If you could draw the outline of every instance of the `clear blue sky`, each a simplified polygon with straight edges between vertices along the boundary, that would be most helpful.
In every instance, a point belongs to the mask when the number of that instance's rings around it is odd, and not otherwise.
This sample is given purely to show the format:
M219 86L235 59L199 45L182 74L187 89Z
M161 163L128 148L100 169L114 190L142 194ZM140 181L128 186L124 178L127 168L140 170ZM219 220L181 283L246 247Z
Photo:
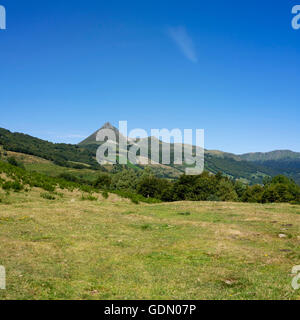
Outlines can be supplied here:
M52 141L76 143L108 121L117 126L119 120L128 120L130 128L203 128L206 133L205 148L238 153L279 149L290 149L300 152L300 32L291 28L292 6L300 2L284 0L242 1L219 0L211 1L139 0L135 1L97 0L0 0L7 10L7 31L0 30L0 105L1 111L0 126L13 131L23 132Z

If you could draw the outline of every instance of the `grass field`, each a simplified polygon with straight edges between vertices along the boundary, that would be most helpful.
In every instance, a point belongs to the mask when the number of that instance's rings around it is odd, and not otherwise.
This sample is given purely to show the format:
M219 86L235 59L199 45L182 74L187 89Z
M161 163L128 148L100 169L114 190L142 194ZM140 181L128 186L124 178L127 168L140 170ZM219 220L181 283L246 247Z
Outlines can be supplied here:
M267 204L269 205L213 202L182 202L167 204L135 204L111 194L108 200L97 195L98 200L82 200L82 194L78 192L64 192L60 195L54 195L55 200L47 200L42 190L34 189L30 192L12 193L6 197L2 192L0 206L0 265L5 266L7 274L7 290L0 290L0 299L300 299L300 291L293 290L291 286L292 277L291 272L293 266L300 265L300 207L286 204ZM284 234L286 238L280 238L278 234Z

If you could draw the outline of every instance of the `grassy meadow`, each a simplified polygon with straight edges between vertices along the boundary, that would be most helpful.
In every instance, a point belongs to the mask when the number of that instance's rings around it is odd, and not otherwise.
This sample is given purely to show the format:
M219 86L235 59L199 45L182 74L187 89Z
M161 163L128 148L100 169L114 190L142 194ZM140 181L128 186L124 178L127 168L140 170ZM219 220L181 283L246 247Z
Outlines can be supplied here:
M27 192L11 193L7 195L0 191L0 265L5 266L7 274L7 290L0 290L0 299L300 299L300 291L293 290L291 286L292 277L291 272L293 266L300 264L300 206L287 204L259 204L208 202L182 202L151 204L134 204L127 200L111 194L107 200L97 193L92 196L84 195L78 191L63 191L49 194L38 188L34 188ZM284 234L285 238L280 238L278 234Z

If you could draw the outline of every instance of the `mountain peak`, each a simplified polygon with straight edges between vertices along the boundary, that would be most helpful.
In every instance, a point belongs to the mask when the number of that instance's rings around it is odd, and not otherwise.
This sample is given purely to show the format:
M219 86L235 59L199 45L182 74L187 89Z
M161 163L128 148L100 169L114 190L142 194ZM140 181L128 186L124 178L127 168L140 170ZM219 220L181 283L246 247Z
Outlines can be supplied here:
M101 128L100 130L103 129L111 129L115 130L116 129L110 122L106 122Z
M97 144L99 144L96 140L97 134L100 130L105 129L110 129L114 131L116 135L117 139L119 139L120 135L119 130L115 127L109 122L106 122L101 128L96 131L91 135L87 138L79 143L79 145Z

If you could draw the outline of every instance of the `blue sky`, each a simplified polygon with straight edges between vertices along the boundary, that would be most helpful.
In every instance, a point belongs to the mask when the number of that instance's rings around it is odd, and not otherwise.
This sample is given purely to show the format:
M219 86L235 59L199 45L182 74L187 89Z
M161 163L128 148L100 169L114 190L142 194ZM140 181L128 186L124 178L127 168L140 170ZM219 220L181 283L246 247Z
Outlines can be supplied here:
M76 143L97 129L107 120L117 126L119 120L127 120L130 128L144 128L150 132L150 128L205 128L205 148L238 153L279 149L289 149L300 151L299 127L300 105L300 31L291 29L292 7L300 1L277 0L251 1L190 1L146 0L140 1L64 0L0 0L0 4L7 8L7 30L0 30L0 105L1 111L0 126L13 131L24 132L50 141Z

